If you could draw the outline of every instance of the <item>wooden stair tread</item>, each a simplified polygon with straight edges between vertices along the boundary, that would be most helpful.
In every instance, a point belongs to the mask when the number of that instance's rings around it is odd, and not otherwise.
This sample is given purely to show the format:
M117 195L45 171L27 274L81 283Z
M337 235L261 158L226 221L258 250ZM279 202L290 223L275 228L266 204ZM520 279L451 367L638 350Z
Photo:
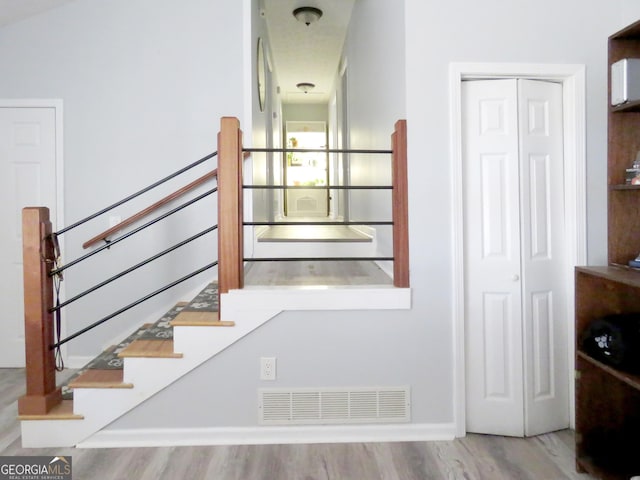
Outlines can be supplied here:
M73 414L73 400L63 400L62 402L51 409L51 411L46 414L40 415L19 415L18 420L80 420L84 419L84 415Z
M133 384L123 382L123 370L119 369L102 370L96 369L89 369L81 374L68 384L69 387L74 389L79 388L133 388Z
M203 311L200 312L196 311L182 311L170 323L171 326L214 326L227 327L234 326L236 322L230 321L219 321L219 312Z
M184 356L180 353L175 353L173 347L173 340L135 340L117 355L121 358L131 357L158 358L181 358Z

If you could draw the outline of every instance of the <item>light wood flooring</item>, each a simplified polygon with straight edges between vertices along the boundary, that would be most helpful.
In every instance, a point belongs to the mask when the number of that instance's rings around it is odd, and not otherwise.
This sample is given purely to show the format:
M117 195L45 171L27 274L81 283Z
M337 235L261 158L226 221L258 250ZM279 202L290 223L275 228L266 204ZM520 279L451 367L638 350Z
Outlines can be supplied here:
M293 225L278 225L272 226L264 230L258 237L258 242L371 242L373 238L349 226L341 225Z
M24 393L24 369L0 369L0 456L60 455L72 457L73 480L173 480L177 479L250 480L566 480L589 480L593 477L575 474L573 454L573 432L563 431L527 439L474 435L452 441L387 443L186 447L101 449L77 449L69 448L25 449L21 448L20 431L17 417L17 398ZM61 375L60 381L74 373L70 369Z
M392 285L392 279L372 261L269 261L267 262L249 262L245 268L245 286L299 286L322 285L326 286L387 285Z

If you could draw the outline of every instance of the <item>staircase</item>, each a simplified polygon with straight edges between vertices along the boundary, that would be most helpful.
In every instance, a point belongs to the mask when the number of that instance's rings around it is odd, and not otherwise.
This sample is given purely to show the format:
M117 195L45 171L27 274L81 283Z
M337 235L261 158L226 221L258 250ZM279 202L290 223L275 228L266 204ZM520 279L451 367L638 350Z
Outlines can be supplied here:
M78 372L63 389L63 402L45 415L20 415L23 447L75 446L116 419L227 347L268 319L272 315L254 315L250 326L245 320L240 330L233 321L219 321L217 284L211 282L189 303L179 303L154 323L145 325L118 345L108 349Z
M343 187L350 189L391 189L392 221L337 222L342 226L387 225L392 227L393 256L362 256L362 246L376 252L375 235L365 235L357 249L352 242L327 242L325 238L312 238L299 248L300 241L286 245L289 254L300 255L310 248L317 254L320 247L326 249L324 260L334 260L331 255L348 256L359 253L353 260L393 261L393 285L370 285L360 288L301 288L280 285L267 288L244 286L244 266L247 261L277 261L281 258L245 257L244 228L265 226L265 223L244 220L242 171L244 155L267 150L242 147L242 136L237 119L225 117L221 121L218 150L128 197L54 233L47 207L26 207L23 211L23 235L26 351L27 355L26 392L18 401L22 431L22 445L28 448L75 446L89 441L108 425L285 310L389 310L410 308L406 156L406 122L398 121L392 137L392 150L354 150L349 152L365 154L390 154L392 166L392 185L364 185ZM68 268L217 191L218 223L154 255L55 307L54 301L54 278ZM58 341L54 340L54 313L67 304L216 229L218 245L218 259ZM110 348L85 367L62 389L56 385L54 349L158 294L216 266L218 283L204 285L200 294L186 304L176 304L159 320L143 326L119 345ZM102 246L62 266L56 265L60 256L58 236L99 216L217 155L217 168L85 243L83 248L104 241ZM217 178L217 186L113 239L115 231L138 222L160 207L213 178ZM269 248L270 241L255 242L256 250ZM329 243L349 251L328 250Z

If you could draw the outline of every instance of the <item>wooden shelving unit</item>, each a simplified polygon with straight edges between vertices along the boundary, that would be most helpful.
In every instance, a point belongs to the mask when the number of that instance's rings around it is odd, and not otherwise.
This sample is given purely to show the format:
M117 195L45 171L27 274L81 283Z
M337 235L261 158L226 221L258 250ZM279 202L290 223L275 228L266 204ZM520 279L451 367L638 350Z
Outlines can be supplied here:
M640 253L640 186L625 184L625 173L640 150L640 102L631 102L624 105L609 108L608 120L608 258L610 266L576 268L576 461L578 471L590 473L594 477L605 480L626 480L640 473L640 375L620 371L593 358L581 350L581 339L592 321L610 314L631 313L640 312L640 271L623 267ZM640 21L609 37L609 65L623 58L640 58Z

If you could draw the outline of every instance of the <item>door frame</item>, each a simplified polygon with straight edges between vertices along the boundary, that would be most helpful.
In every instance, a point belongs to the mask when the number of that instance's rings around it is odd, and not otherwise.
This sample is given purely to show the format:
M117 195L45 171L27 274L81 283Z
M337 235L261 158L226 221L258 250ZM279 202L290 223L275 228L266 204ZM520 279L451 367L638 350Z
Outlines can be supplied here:
M575 346L573 341L575 329L573 320L575 316L574 281L574 266L586 264L586 119L585 66L580 64L451 63L449 71L450 101L452 203L454 211L453 232L453 315L454 387L454 422L457 437L466 436L465 351L464 224L464 193L459 180L463 175L461 85L463 80L522 78L560 82L563 87L564 197L565 229L565 261L564 276L568 286L567 293L567 344L569 389L569 412L570 426L575 426L575 386L573 380Z
M56 194L55 217L55 222L52 222L52 228L55 232L64 226L64 158L63 154L64 150L63 145L63 99L33 99L29 98L21 99L12 99L0 98L0 108L53 108L55 121L55 172L56 177L55 182ZM64 316L62 317L61 334L63 338L66 334L66 324ZM67 352L66 345L62 345L61 349L63 360L67 362ZM64 253L64 235L58 239L61 251ZM63 281L60 286L60 294L64 299L64 294L65 286Z

